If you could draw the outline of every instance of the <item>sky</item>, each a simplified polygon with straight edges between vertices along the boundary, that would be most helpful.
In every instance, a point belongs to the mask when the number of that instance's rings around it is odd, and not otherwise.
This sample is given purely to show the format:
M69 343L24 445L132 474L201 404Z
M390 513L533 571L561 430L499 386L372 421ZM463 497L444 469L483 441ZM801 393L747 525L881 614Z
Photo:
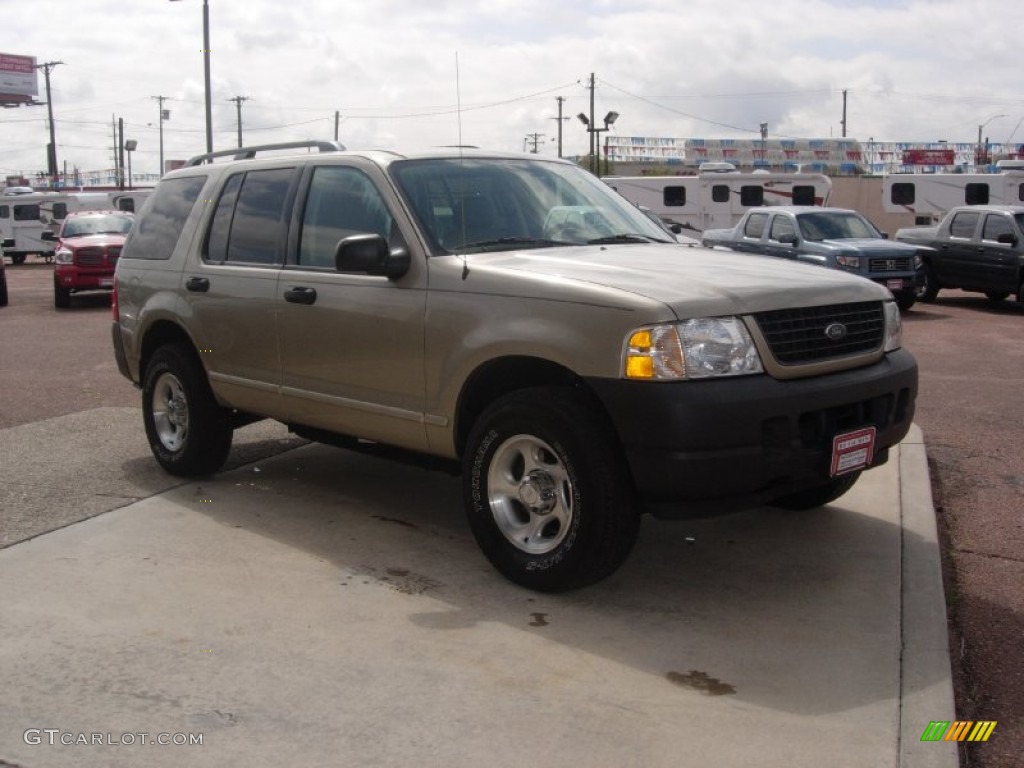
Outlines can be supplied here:
M403 151L458 144L512 152L536 148L542 154L557 155L560 124L564 156L586 154L589 134L575 115L590 112L590 76L594 76L595 116L618 112L615 135L682 138L755 138L766 121L770 138L842 137L843 93L847 104L847 135L863 141L977 142L979 124L992 142L1024 141L1024 98L1018 80L1024 6L1019 0L919 0L915 3L871 0L359 0L209 0L214 150L237 147L236 97L240 97L244 144L334 138L336 111L340 141L348 147ZM132 171L157 173L159 166L159 96L165 96L164 151L166 159L186 159L205 150L202 0L0 0L0 53L34 56L38 63L63 61L50 72L59 165L87 170L113 167L113 119L124 119L124 138L137 141ZM0 110L0 170L6 175L46 169L47 108L38 106ZM46 101L44 78L39 72L39 101Z

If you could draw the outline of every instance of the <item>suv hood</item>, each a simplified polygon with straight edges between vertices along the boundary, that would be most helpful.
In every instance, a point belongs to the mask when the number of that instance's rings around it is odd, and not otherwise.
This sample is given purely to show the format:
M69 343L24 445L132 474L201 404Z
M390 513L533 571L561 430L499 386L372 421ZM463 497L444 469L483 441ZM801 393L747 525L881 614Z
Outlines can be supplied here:
M123 245L126 238L125 234L107 233L95 234L83 235L61 238L61 243L71 248L95 247L99 246L116 245Z
M858 301L875 301L892 298L888 291L864 278L816 266L733 252L666 244L589 246L467 255L469 275L487 283L476 288L506 294L593 302L616 306L635 304L638 297L666 304L680 317L744 314L789 306L809 306Z

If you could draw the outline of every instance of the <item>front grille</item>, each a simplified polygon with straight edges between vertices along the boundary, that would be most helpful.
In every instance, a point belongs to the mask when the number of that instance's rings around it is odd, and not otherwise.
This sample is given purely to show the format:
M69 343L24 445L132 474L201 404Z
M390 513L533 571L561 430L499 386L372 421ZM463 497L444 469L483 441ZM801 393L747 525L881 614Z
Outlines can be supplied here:
M754 317L764 336L773 355L780 364L797 365L853 356L879 349L883 343L885 328L883 308L880 302L864 302L859 303L781 310L757 313ZM846 331L839 339L836 325L841 325ZM831 336L825 332L829 327L835 331Z
M905 257L889 258L879 257L869 259L869 267L871 272L878 272L909 271L911 268L911 261L910 257Z
M121 245L116 246L109 246L105 249L102 247L90 247L78 249L75 256L76 263L80 266L86 267L111 266L115 265L122 249Z

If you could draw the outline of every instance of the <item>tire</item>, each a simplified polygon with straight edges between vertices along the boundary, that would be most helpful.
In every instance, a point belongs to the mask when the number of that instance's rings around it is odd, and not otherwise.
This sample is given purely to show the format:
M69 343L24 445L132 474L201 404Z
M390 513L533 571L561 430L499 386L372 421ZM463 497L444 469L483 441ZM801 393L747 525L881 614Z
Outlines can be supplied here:
M908 311L915 305L917 299L916 292L908 290L906 291L901 291L895 296L898 307L902 313Z
M23 264L26 260L27 254L15 254L11 256L12 260L12 264L19 265Z
M54 306L59 309L65 309L71 306L71 290L60 286L56 279L54 281Z
M558 592L593 584L614 572L625 561L635 542L640 526L639 506L618 443L607 420L579 394L571 390L535 388L512 393L497 400L480 416L471 430L463 460L463 492L470 527L482 551L496 569L515 584L542 592Z
M230 450L233 433L230 414L216 403L203 367L189 346L177 343L160 347L153 355L146 369L142 392L145 429L153 455L166 471L176 476L191 477L211 474L222 468Z
M936 281L933 269L930 264L926 264L922 272L922 283L916 288L916 300L926 303L932 303L936 298L939 291L939 287Z
M825 485L804 490L781 498L771 502L771 506L798 511L811 509L826 505L840 497L852 488L857 481L861 473L860 471L835 478Z
M1009 292L999 291L987 291L985 294L987 298L991 301L996 302L1000 302L1006 299L1010 295Z
M0 307L7 306L8 304L8 293L6 275L0 264Z

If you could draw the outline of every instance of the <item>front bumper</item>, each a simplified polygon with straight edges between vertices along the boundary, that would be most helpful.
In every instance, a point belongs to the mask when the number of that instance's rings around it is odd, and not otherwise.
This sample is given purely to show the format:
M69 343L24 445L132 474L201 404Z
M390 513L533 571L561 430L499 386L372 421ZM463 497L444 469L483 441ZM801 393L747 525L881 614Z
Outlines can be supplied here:
M656 383L591 378L587 381L604 405L621 439L636 489L656 516L685 517L757 505L829 481L833 436L870 425L877 429L873 467L886 462L888 448L904 438L912 422L917 391L917 365L910 353L900 349L873 366L803 379L780 381L765 375L686 382Z
M114 270L85 270L72 265L57 267L54 273L56 283L61 287L75 291L80 290L110 290L113 285Z

